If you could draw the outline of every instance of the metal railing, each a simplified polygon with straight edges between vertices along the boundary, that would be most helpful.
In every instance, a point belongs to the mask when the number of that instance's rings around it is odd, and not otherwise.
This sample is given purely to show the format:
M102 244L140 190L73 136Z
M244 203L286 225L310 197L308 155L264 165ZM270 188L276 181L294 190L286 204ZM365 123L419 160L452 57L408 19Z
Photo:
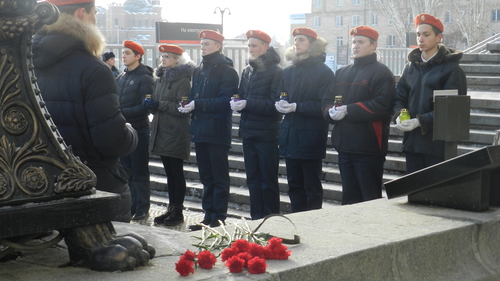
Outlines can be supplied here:
M224 47L224 54L233 60L234 67L237 71L239 75L241 72L246 65L247 55L247 47L246 46L242 47ZM155 68L161 63L160 58L161 54L158 49L158 45L143 45L145 53L142 60L142 63L151 67ZM106 48L105 52L111 51L115 54L116 58L115 66L121 71L125 68L122 61L122 52L123 46L121 45L108 44ZM182 45L178 45L185 50L189 55L194 62L197 66L201 61L202 57L200 47L199 45Z
M465 54L483 53L486 52L486 47L488 43L492 43L500 40L500 33L498 33L494 35L470 47L463 51L464 55Z
M404 67L409 49L403 48L381 48L376 50L378 50L381 62L388 66L391 71L396 75L400 75ZM247 56L248 52L246 46L236 47L226 47L224 49L224 54L233 60L234 67L240 76L243 69L247 64ZM145 45L143 47L145 51L142 62L150 67L155 68L160 64L160 53L157 45ZM178 45L181 47L188 53L193 61L198 64L202 61L200 45ZM107 45L106 51L112 51L116 57L116 67L122 72L124 68L122 61L121 55L123 47L122 45L112 45Z

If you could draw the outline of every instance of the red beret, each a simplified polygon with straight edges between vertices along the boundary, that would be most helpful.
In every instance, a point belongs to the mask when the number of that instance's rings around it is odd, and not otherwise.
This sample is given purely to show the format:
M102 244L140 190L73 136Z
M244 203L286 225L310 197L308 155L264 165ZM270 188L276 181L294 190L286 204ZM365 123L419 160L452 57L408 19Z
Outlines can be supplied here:
M224 36L221 34L215 31L209 30L203 30L198 35L200 39L210 39L218 42L221 43L224 41Z
M166 44L164 45L160 45L158 49L159 49L159 51L163 53L165 52L172 53L180 55L182 55L184 51L183 50L183 49L176 45L170 44Z
M46 0L46 2L48 2L52 4L57 6L70 5L84 4L96 1L94 0Z
M142 46L135 42L126 40L128 41L124 41L123 45L125 48L129 48L133 50L142 55L144 55L144 48L143 50Z
M262 31L258 30L250 30L246 32L246 35L247 39L252 38L256 38L261 40L268 44L271 42L271 37L266 33Z
M294 36L299 35L306 35L312 37L313 39L317 39L318 37L317 33L313 30L308 28L296 28L292 31L292 35Z
M351 37L352 36L356 36L360 35L368 37L376 41L378 40L379 34L376 30L368 26L357 26L359 27L352 28L350 32Z
M429 14L420 14L416 16L414 21L415 27L415 28L419 26L421 24L427 24L431 25L435 27L442 32L444 32L444 27L441 21L437 18Z

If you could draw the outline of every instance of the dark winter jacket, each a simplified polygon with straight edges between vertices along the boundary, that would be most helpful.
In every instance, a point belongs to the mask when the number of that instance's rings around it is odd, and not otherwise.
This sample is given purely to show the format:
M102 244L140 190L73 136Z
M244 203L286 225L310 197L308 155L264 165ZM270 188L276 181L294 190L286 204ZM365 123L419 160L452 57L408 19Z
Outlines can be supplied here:
M360 153L376 155L386 155L388 148L388 140L390 128L390 123L396 90L394 76L388 67L377 61L377 53L356 59L353 64L342 68L337 71L334 80L328 92L323 99L323 114L326 120L335 125L331 134L332 144L337 151L348 153ZM341 95L343 99L343 104L347 106L347 115L340 121L332 120L328 111L333 105L335 96Z
M45 26L33 37L33 48L35 71L43 98L54 122L66 143L72 147L74 154L92 169L97 177L97 189L122 194L122 212L119 220L126 221L130 219L130 196L127 201L124 197L129 195L127 180L128 176L119 164L119 156L127 155L132 152L137 144L137 137L135 131L125 125L126 121L119 109L119 104L116 92L116 84L112 73L99 57L105 45L99 30L95 26L76 19L72 15L62 14L56 24Z
M288 158L303 159L320 159L326 157L326 145L328 129L328 123L323 119L321 108L321 102L324 95L327 91L329 84L334 80L334 75L330 68L324 64L326 56L324 53L323 55L312 57L297 61L293 61L294 64L284 69L282 73L282 78L278 92L288 92L289 102L297 104L296 111L285 115L280 127L280 135L279 142L281 155Z
M183 97L189 97L191 86L191 76L196 66L191 60L187 63L170 68L157 67L156 72L155 89L152 100L159 101L159 105L157 110L152 110L154 117L151 126L150 149L153 154L170 157L189 160L190 150L189 115L178 112L179 103Z
M149 129L149 111L141 106L147 94L152 96L154 87L153 70L152 68L141 63L139 66L132 70L125 69L125 71L116 78L118 88L117 88L120 104L120 108L127 121L137 130L144 130Z
M249 62L249 65L243 70L239 87L239 92L240 98L247 101L245 108L241 112L241 116L239 128L239 136L244 139L248 139L260 141L278 141L280 122L282 118L275 108L274 103L279 97L278 89L281 78L282 69L279 65L280 61L280 57L273 47L270 47L267 52L256 59Z
M232 96L238 93L238 84L239 80L237 72L234 70L232 60L222 54L217 52L204 56L200 66L197 67L193 75L192 87L189 100L195 100L195 108L191 115L191 121L190 130L192 137L192 141L196 143L206 143L222 145L230 147L231 143L231 121L232 111L229 103Z
M408 55L408 62L404 69L397 87L396 103L394 109L395 114L394 119L402 108L407 108L412 118L418 118L421 126L409 132L404 132L403 151L408 152L421 153L438 156L444 156L444 141L433 141L433 129L434 111L433 90L458 89L458 95L467 95L466 77L463 70L459 67L459 62L463 54L456 50L452 49L440 44L437 53L429 62L425 63L421 60L421 51L417 49L412 50Z

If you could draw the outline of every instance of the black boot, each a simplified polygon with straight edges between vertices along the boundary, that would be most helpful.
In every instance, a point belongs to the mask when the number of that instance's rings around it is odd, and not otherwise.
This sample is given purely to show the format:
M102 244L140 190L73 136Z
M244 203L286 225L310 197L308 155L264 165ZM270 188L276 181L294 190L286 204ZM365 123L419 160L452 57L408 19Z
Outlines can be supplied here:
M175 205L177 206L173 206L173 208L171 214L165 219L163 223L168 226L173 226L178 225L184 222L183 211L183 205Z
M167 211L163 214L159 216L154 218L154 222L157 223L163 223L164 220L170 216L174 207L175 206L170 205L167 209Z

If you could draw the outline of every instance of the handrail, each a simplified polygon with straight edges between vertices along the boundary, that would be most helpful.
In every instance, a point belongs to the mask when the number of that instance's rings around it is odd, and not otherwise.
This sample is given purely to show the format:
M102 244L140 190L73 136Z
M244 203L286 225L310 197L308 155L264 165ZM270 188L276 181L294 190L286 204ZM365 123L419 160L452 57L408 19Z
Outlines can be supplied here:
M466 54L478 53L485 50L486 49L486 45L489 43L496 42L494 41L500 40L500 33L498 33L494 35L472 46L464 50L463 53Z

